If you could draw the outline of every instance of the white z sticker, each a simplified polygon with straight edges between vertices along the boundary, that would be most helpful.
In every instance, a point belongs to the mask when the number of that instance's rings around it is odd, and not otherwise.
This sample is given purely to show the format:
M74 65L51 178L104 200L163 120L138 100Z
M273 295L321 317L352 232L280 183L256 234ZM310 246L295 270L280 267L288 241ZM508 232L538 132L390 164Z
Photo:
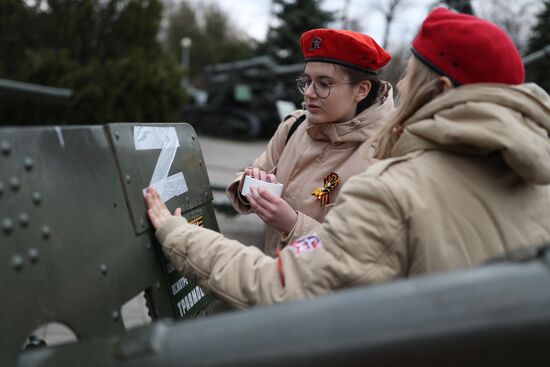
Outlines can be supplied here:
M182 171L168 177L169 171L174 159L178 147L180 146L176 131L174 127L164 127L134 126L134 141L136 150L141 150L162 149L153 173L149 186L151 186L159 192L161 199L165 202L188 191L188 188ZM143 190L144 197L146 193L146 187Z

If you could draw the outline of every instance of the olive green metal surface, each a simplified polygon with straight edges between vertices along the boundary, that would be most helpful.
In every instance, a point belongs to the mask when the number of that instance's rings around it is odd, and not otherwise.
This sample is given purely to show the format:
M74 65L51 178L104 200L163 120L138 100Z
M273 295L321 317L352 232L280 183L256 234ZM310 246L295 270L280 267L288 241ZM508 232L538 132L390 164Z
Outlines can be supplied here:
M191 279L184 279L165 262L147 219L142 190L148 186L161 150L135 150L133 138L134 124L121 123L103 126L0 128L0 259L0 284L3 291L0 319L0 365L12 365L25 339L34 328L49 322L59 322L71 328L80 340L109 335L125 330L120 315L121 306L145 289L152 318L167 317L181 318L195 315L205 307L209 300ZM196 134L189 124L141 124L160 127L175 126L180 144L169 174L182 171L189 189L186 193L168 200L167 204L171 210L181 206L184 217L218 231L208 179Z
M49 367L81 365L109 367L183 366L187 367L326 366L381 366L392 367L415 366L429 367L498 366L548 366L548 343L550 336L550 246L535 252L535 257L495 263L477 268L398 281L367 287L344 290L338 293L309 300L230 313L182 323L158 321L149 326L106 338L63 346L54 351L44 348L24 353L18 361L20 367Z

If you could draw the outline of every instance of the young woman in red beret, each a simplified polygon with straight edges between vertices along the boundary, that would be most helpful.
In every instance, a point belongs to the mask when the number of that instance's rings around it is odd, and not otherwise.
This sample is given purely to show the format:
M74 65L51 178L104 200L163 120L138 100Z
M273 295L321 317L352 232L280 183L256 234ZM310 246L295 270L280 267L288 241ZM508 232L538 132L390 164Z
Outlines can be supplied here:
M352 176L366 169L370 163L365 157L366 142L380 124L381 120L394 110L391 85L382 81L376 76L379 71L392 57L368 35L352 31L329 29L313 29L301 35L300 43L306 64L303 73L297 80L297 88L304 96L304 110L295 111L282 122L268 144L266 151L252 163L251 167L237 174L237 179L227 187L227 193L235 209L240 213L256 213L267 225L264 248L266 253L272 256L289 242L312 231L318 226L334 203L344 183ZM244 179L248 175L260 180L284 183L282 196L278 197L267 192L260 198L244 197L240 194Z
M396 112L373 138L376 143L376 156L382 160L348 181L334 207L316 231L289 244L274 259L253 248L226 239L218 233L186 224L185 219L171 215L157 195L150 190L147 198L149 214L165 253L178 270L196 273L203 285L228 302L239 307L311 297L349 286L364 285L400 278L473 266L513 249L550 242L550 96L535 84L524 84L524 66L517 50L508 35L495 25L479 18L437 7L425 20L412 46L412 53L405 75L397 87L400 97ZM254 199L264 196L262 189L253 192Z

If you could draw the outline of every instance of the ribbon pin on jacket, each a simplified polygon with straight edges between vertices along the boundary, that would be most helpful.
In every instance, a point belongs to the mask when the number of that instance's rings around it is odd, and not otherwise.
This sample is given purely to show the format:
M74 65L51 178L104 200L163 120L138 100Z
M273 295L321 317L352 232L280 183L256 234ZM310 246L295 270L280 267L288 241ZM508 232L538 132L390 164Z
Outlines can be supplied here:
M341 181L337 173L331 172L325 179L322 187L316 189L312 194L315 197L320 200L320 206L326 206L329 202L330 197L329 196L330 192L336 188L341 182Z

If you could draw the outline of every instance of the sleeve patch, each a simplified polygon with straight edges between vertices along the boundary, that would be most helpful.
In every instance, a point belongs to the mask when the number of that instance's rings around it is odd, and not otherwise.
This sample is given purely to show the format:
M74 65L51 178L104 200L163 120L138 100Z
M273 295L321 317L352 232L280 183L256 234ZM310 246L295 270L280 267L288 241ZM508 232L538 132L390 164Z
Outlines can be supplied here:
M307 252L313 252L318 250L321 246L321 241L319 237L315 236L304 236L306 237L301 237L291 243L287 247L293 252L295 256L299 256Z

